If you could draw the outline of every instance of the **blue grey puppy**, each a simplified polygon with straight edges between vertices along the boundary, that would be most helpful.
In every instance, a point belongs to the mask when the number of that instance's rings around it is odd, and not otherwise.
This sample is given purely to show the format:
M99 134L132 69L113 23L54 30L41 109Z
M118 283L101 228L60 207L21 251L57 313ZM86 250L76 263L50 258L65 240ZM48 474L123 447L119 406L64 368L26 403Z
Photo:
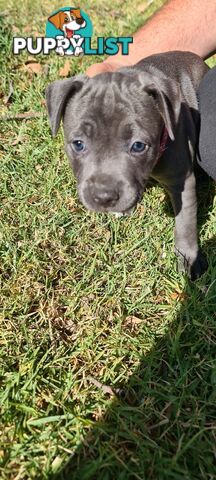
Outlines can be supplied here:
M197 214L196 181L194 170L199 129L199 120L197 92L201 80L209 68L198 56L189 52L170 52L149 56L132 67L121 69L113 73L104 73L91 79L84 75L53 82L47 87L46 96L49 117L53 135L57 134L62 119L63 123L66 151L77 179L78 191L81 202L91 211L129 213L141 198L149 178L156 179L165 187L171 198L175 215L175 250L184 269L193 280L197 278L207 269L207 263L198 246L197 231Z

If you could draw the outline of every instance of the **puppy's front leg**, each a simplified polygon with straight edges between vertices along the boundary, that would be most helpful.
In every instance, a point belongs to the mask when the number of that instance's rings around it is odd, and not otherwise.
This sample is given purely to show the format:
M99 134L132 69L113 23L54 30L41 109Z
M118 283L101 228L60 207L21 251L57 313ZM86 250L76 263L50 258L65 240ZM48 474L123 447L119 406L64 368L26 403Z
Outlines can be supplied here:
M185 179L183 183L168 188L175 214L175 251L178 257L180 270L184 270L189 276L191 280L195 280L201 276L207 268L208 264L202 252L199 250L197 236L197 209L196 186L196 181L194 173L192 171Z

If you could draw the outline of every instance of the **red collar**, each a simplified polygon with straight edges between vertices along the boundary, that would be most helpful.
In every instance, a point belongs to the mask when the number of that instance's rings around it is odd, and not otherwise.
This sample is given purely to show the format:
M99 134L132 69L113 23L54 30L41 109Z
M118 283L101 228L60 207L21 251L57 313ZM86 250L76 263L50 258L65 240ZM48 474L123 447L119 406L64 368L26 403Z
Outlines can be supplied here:
M164 127L161 137L159 151L158 155L157 160L158 161L166 149L167 143L169 137L168 132L166 128L167 127Z

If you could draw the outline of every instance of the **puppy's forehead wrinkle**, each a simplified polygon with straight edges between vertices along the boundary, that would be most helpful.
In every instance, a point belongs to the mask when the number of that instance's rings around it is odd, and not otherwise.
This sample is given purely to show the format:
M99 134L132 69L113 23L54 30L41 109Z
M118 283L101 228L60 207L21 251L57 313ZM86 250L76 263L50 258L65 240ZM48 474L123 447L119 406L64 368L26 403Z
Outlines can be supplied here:
M131 123L122 123L124 124L120 125L120 133L122 138L126 140L132 138L133 134L134 134L134 130L135 130Z
M103 83L98 89L91 92L91 105L94 110L97 117L103 121L103 119L110 119L119 116L119 120L125 118L125 116L135 114L140 114L141 107L147 101L148 103L152 103L147 94L143 93L143 99L140 99L137 90L134 85L128 85L126 89L123 86L123 82L119 85L114 82L110 82L106 87Z
M109 84L105 90L103 85L99 90L98 90L95 96L94 101L94 107L98 108L99 106L99 110L103 116L106 115L107 112L110 117L114 114L115 104L115 94L113 89Z
M79 93L79 97L85 98L90 93L92 95L94 91L92 87L92 84L88 84L90 83L88 81L86 85L85 83L82 89L81 89Z
M87 137L91 138L96 134L97 130L97 122L92 118L88 118L88 120L83 120L85 121L81 122L79 130L84 133Z

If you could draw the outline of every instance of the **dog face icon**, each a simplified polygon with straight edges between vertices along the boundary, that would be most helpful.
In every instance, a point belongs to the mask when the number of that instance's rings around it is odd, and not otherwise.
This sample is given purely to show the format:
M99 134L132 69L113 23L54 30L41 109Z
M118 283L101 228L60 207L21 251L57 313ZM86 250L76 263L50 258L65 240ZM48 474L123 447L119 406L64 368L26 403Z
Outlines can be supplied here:
M86 22L82 16L79 8L77 9L72 9L69 11L61 11L49 17L48 19L55 27L63 32L65 37L69 39L73 37L73 32L85 27L86 26Z

